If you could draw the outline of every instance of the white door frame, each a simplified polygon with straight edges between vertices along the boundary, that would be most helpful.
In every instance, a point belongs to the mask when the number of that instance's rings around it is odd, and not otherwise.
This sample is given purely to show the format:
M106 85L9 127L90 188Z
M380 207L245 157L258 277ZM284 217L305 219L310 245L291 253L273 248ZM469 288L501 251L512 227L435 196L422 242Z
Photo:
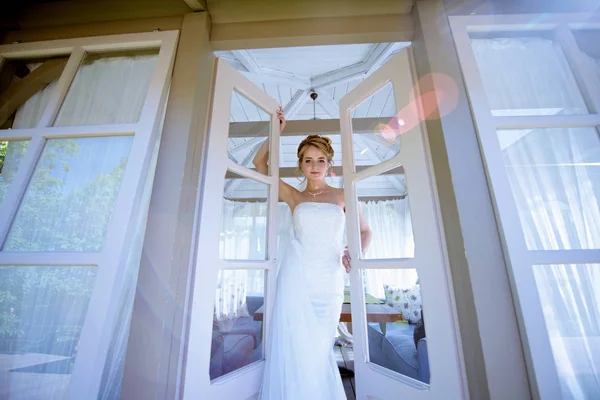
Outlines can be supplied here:
M401 140L403 151L391 159L359 172L354 172L351 118L351 110L388 82L393 82L396 107L408 107L409 102L419 101L410 95L414 92L418 96L411 50L406 47L354 89L340 100L340 117L343 152L343 171L344 175L348 244L352 259L351 285L352 310L357 398L362 400L367 398L392 399L400 393L415 399L468 398L460 338L457 320L449 266L446 255L439 206L436 193L428 143L421 123L403 134ZM415 268L418 272L423 295L422 301L425 313L431 381L429 385L368 362L368 341L362 275L363 268ZM359 255L360 241L357 200L354 187L356 181L385 172L399 166L404 167L410 194L410 206L415 243L414 258L387 260L362 260Z
M190 312L190 321L185 359L183 399L207 398L212 399L245 399L256 395L260 387L264 366L264 359L211 381L209 371L214 303L218 271L225 269L258 269L267 271L267 280L265 295L265 313L264 326L268 326L274 303L276 277L278 188L279 176L279 123L276 113L278 103L221 58L217 62L214 95L207 141L206 160L200 180L203 184L196 215L196 228L198 233ZM219 253L219 239L221 231L224 179L228 170L242 176L269 185L268 206L267 255L264 261L229 261L221 259ZM270 172L268 176L241 166L228 159L227 153L232 91L238 91L266 111L271 116L269 154ZM267 358L268 331L263 336L263 353Z

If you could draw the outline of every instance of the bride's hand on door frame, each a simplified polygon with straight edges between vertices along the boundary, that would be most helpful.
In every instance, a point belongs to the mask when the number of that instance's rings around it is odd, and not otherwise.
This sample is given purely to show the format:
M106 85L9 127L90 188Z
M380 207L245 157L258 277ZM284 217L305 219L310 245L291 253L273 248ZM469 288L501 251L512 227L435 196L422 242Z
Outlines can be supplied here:
M279 119L280 123L280 132L284 132L283 131L286 125L286 120L284 115L282 106L281 105L277 111L277 118Z
M351 270L351 260L350 256L347 245L344 250L344 253L342 257L342 262L344 267L346 271L346 273L349 273Z

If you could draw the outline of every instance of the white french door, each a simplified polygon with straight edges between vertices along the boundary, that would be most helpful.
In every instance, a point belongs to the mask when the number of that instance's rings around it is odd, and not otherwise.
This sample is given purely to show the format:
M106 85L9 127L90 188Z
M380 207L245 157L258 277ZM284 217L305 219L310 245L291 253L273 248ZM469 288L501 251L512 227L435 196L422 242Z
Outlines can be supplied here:
M410 49L406 48L399 53L340 100L340 114L348 242L353 267L350 277L357 399L395 399L400 397L414 399L456 399L468 397L463 380L463 373L448 265L443 248L442 233L427 144L420 118L420 106L413 72ZM409 211L402 221L406 238L388 253L390 258L374 258L367 252L361 256L358 210L370 198L362 196L378 187L382 197L393 202L408 202ZM353 131L353 121L376 109L391 110L390 122L385 126L376 126L373 132ZM370 293L374 281L385 286L386 303L391 322L381 324L370 308L377 297ZM427 337L414 344L413 332L422 307ZM373 154L378 161L366 168L355 168L355 156L362 147L361 154ZM399 223L394 208L390 207L390 223ZM387 223L371 218L363 211L368 224ZM401 310L403 321L399 321L397 310ZM410 285L406 285L407 278L414 279ZM397 282L404 282L404 286L397 286Z
M277 248L277 223L279 167L279 123L276 116L278 103L222 60L218 59L211 118L206 153L201 200L197 216L198 242L195 259L195 276L192 281L193 293L186 360L183 398L188 399L248 399L258 394L264 368L265 346L269 339L264 328L269 321L274 298ZM252 159L265 139L269 140L269 171L265 176L253 169Z
M600 152L600 14L550 14L541 21L529 15L451 16L450 24L478 135L503 241L533 397L542 399L559 398L569 399L598 398L600 394L600 229L600 176L598 172Z
M0 322L0 399L52 399L113 398L118 396L127 341L147 213L160 140L162 118L168 92L178 33L171 31L73 39L0 46Z

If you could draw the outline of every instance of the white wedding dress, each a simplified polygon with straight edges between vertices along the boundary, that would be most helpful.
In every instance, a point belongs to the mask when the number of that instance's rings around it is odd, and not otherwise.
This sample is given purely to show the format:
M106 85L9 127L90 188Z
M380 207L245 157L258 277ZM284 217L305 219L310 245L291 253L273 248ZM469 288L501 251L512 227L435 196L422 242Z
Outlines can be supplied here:
M277 281L277 292L272 320L268 329L268 347L263 382L259 399L266 400L346 400L345 393L333 351L334 341L344 296L344 270L341 260L343 253L345 218L343 209L334 203L304 202L296 206L292 218L292 229L289 245L280 260Z

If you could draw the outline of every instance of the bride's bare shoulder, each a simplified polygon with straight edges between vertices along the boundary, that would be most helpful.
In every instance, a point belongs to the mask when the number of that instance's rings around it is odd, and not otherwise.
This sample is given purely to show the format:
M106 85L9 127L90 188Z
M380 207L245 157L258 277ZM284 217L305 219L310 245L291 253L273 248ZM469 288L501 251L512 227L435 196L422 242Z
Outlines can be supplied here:
M334 188L334 192L336 196L337 202L343 208L345 207L345 203L344 190L343 188Z

